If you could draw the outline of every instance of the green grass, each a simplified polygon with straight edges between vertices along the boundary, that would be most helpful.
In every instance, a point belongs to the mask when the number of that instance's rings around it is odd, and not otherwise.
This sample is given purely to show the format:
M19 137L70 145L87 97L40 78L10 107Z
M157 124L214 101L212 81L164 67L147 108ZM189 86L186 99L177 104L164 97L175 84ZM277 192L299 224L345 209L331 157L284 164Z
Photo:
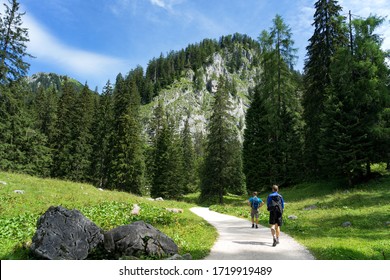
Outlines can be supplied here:
M173 239L179 247L179 254L190 253L194 259L200 259L208 254L217 236L216 230L188 209L195 205L189 203L172 201L150 201L145 198L134 196L124 192L110 191L101 191L91 185L50 179L42 179L25 175L0 172L0 181L5 181L6 185L0 184L0 259L30 259L27 249L35 232L37 219L51 206L61 205L69 209L78 209L88 218L102 228L106 230L138 220L142 220L153 225ZM130 214L132 207L135 202L142 208L139 216L134 216ZM182 208L185 213L175 214L169 212L164 208ZM25 194L16 194L13 190L23 190Z
M356 186L349 189L342 185L332 182L307 183L280 190L286 202L284 214L284 225L281 230L290 235L310 250L317 259L332 260L377 260L390 259L390 176L386 175L374 181ZM247 197L240 197L228 196L229 203L224 205L216 205L210 206L213 210L249 219L249 208L246 203ZM265 208L261 208L260 221L264 226L268 226L268 213ZM351 222L352 226L343 228L341 224L347 221ZM260 196L264 201L269 193L260 193ZM299 218L295 220L287 219L289 215L295 215ZM304 210L308 207L313 205L317 207L312 210Z
M0 181L6 181L7 185L0 184L0 259L29 259L27 248L36 229L36 220L51 206L61 205L70 209L76 208L92 221L105 230L138 220L144 220L168 235L177 243L181 254L190 253L194 259L201 259L208 254L217 236L215 229L188 210L197 203L198 194L192 194L185 197L186 202L168 201L159 202L117 191L100 191L91 185L50 179L41 179L25 175L0 172ZM310 250L317 259L334 260L377 260L390 259L390 174L383 171L383 166L374 166L373 171L381 171L383 176L375 180L350 188L336 182L303 183L280 191L286 202L282 231L290 235ZM212 210L241 217L249 220L249 208L247 204L248 197L230 195L225 197L225 205L211 205ZM265 207L260 210L260 222L268 227L268 213ZM132 216L130 212L135 202L142 208L140 216ZM177 214L167 212L164 208L183 208L185 213ZM348 220L353 226L345 228L340 225ZM265 200L269 192L263 192L258 195ZM288 215L296 215L298 220L288 220ZM13 190L25 190L23 195L14 193ZM304 210L309 206L316 205L314 210Z

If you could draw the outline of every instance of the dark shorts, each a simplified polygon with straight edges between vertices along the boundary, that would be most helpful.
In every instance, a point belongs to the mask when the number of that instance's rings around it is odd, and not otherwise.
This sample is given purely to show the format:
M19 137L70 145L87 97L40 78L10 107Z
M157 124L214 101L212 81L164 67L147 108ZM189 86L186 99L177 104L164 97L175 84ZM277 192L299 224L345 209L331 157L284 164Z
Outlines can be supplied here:
M283 222L282 217L282 213L274 211L270 211L269 224L273 225L274 224L279 224L277 225L282 226Z
M257 218L258 220L259 216L259 212L258 209L256 210L252 208L251 211L251 218Z

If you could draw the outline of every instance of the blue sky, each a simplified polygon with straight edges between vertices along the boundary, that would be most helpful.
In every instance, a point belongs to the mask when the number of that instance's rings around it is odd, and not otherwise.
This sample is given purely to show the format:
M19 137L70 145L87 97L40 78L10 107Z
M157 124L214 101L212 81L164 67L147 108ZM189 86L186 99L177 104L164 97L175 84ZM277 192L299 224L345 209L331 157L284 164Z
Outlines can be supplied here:
M280 14L292 29L295 45L299 50L299 59L295 68L302 69L308 39L312 34L311 26L315 1L301 0L131 0L20 0L21 10L27 12L23 18L24 24L29 30L30 41L28 45L28 52L37 57L29 61L31 65L29 75L39 72L53 72L75 78L83 83L87 82L91 89L99 88L99 93L109 78L113 82L118 73L125 73L139 65L145 68L149 60L172 50L179 50L191 43L196 43L206 38L218 39L219 37L237 32L246 34L256 39L263 29L269 29L276 14ZM354 15L367 16L371 13L386 16L390 14L390 0L372 0L368 1L352 0L342 0L338 2L344 7L344 14L351 10ZM385 38L384 47L390 49L389 17L381 32ZM0 0L1 4L6 0Z

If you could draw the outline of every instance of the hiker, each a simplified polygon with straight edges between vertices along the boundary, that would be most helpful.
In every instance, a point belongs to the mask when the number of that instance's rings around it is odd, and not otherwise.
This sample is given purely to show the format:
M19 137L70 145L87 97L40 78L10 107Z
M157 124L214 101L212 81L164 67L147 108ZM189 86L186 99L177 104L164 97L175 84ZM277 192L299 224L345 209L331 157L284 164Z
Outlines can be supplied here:
M270 213L269 219L269 223L271 228L271 233L273 237L273 245L271 246L276 246L278 243L279 245L280 228L282 225L282 216L284 208L284 200L282 196L278 193L279 189L278 185L273 185L272 188L272 193L268 196L267 201L267 209Z
M248 203L251 207L251 212L252 228L254 228L256 226L257 229L258 227L258 223L259 213L258 209L264 205L264 203L261 199L257 197L257 192L253 192L253 195L250 199L249 197ZM256 221L256 225L255 224Z

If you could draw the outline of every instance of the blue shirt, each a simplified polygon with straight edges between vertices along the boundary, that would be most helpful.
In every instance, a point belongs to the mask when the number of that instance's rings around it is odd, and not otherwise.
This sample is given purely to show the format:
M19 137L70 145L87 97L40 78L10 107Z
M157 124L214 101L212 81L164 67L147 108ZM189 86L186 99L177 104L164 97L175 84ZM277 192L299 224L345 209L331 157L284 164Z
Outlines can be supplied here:
M263 201L259 198L257 196L251 197L249 200L251 207L253 204L254 199L258 199L259 205L260 207L260 205Z
M282 209L284 209L284 201L283 197L279 194L277 193L279 192L274 192L270 194L267 199L267 206L269 209L272 199L273 196L279 196L281 197Z

